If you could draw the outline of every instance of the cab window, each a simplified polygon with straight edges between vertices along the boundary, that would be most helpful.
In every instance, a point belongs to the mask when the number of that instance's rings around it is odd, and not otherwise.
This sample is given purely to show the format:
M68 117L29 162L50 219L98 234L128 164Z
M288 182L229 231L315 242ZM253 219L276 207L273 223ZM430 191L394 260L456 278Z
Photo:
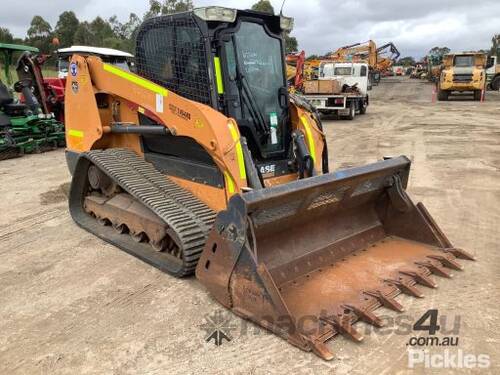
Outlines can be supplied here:
M459 67L469 67L474 65L474 56L470 56L462 55L463 56L458 55L460 56L455 56L454 61L454 66Z

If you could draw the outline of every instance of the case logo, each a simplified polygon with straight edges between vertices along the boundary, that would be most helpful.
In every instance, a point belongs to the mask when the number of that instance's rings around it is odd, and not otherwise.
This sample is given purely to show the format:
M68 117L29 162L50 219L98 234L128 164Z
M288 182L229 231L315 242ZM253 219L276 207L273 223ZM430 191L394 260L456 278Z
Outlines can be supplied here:
M70 72L73 77L75 77L77 75L78 71L77 64L74 62L73 61L70 65Z

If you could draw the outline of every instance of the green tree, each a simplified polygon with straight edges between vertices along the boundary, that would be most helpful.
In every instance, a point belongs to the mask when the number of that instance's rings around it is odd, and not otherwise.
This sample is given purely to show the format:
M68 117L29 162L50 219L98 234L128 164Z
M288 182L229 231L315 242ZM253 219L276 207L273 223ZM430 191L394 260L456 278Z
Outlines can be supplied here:
M42 53L50 53L52 48L51 43L53 34L52 33L52 28L50 24L40 16L37 15L33 17L30 26L27 32L28 37L26 41L28 44L39 48Z
M51 35L52 29L51 25L45 20L41 16L35 15L37 16L34 16L31 22L30 27L27 32L28 38L39 38L48 37Z
M0 43L13 43L14 39L13 35L12 34L8 28L6 28L0 27Z
M132 38L134 33L141 23L141 19L134 13L130 13L128 21L122 24L118 19L116 15L112 16L108 21L115 35L116 36L122 39L127 39Z
M131 52L133 52L134 48L134 44L138 28L141 24L141 20L135 13L131 13L127 22L123 23L118 20L117 16L112 16L108 21L112 29L115 36L114 40L109 40L105 43L112 43L109 45L105 45L111 48L115 48ZM114 47L110 45L113 43Z
M90 24L86 21L79 23L78 27L75 32L73 40L73 43L79 45L94 45L95 41L94 36L92 33L90 28Z
M416 63L415 59L413 57L409 56L401 58L400 58L397 63L397 65L401 65L406 67L407 66L414 66Z
M192 0L150 0L149 3L150 7L144 16L145 19L157 16L192 10L193 8L193 4Z
M444 55L449 53L450 51L451 50L447 47L439 47L437 46L429 50L429 55L443 56Z
M290 36L288 32L283 32L283 36L285 44L285 49L286 53L298 52L298 40L294 37ZM255 11L266 12L264 13L276 14L273 7L269 0L260 0L252 5L251 9Z
M274 14L274 9L272 5L269 0L259 0L258 2L253 5L252 5L251 9L255 11L257 11Z
M287 33L283 33L285 44L285 49L286 53L298 52L298 43L296 38L292 36L291 36Z
M94 45L100 47L105 47L105 40L116 37L111 26L109 23L98 16L89 24L89 28L94 40Z
M58 21L55 28L55 35L58 37L61 47L67 47L73 44L75 32L78 28L79 24L79 20L78 19L73 11L66 11L61 13Z

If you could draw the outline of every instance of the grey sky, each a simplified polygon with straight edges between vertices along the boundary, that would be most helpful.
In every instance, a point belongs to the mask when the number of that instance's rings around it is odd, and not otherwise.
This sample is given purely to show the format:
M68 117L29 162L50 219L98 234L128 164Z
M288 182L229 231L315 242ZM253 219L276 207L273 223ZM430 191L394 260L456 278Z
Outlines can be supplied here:
M500 0L421 0L415 1L393 0L286 0L284 14L295 17L295 28L292 34L297 37L300 49L305 49L307 54L317 53L321 54L347 44L373 39L379 44L391 41L395 43L404 56L409 55L420 57L428 50L436 45L449 47L453 50L470 50L490 47L492 34L500 33ZM128 19L128 13L133 12L141 16L148 8L148 0L23 0L23 6L2 7L0 14L0 26L9 28L15 36L24 37L32 17L41 14L54 28L59 14L65 10L73 10L80 20L90 20L98 16L108 18L115 14L122 20ZM217 5L241 8L249 8L256 0L231 1L227 0L193 0L196 6ZM281 0L271 0L277 11L281 5ZM0 0L2 4L9 0Z

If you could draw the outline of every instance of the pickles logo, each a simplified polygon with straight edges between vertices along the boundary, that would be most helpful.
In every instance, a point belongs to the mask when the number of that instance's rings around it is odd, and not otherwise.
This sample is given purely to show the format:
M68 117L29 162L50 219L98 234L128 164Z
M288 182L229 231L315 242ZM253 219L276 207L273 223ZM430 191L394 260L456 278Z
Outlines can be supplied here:
M237 328L231 321L231 316L226 312L220 311L222 310L218 310L213 313L205 316L205 323L200 326L206 332L205 341L208 343L212 341L217 346L221 346L224 342L225 339L229 343L233 338L231 334L231 331Z
M416 335L411 337L406 345L408 346L408 368L415 368L420 365L425 368L448 368L470 369L477 368L481 369L490 367L491 362L489 354L483 353L478 354L465 352L458 348L459 344L460 316L455 316L452 329L446 328L446 315L439 315L438 309L431 309L426 312L417 320L413 326L413 331L422 331L427 332L427 335ZM444 351L438 352L441 347L444 347Z

